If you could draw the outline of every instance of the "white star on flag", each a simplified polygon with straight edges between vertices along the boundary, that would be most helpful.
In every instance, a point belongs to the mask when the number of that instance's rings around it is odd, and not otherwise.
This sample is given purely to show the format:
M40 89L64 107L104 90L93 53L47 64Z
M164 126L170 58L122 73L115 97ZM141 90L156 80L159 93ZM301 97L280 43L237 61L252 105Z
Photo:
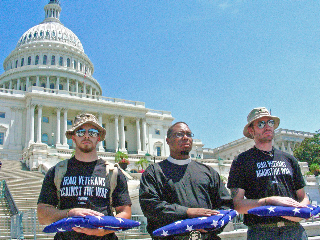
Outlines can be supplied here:
M224 220L221 221L221 226L224 226Z
M218 221L213 220L213 223L210 225L213 225L215 228L218 224Z
M60 232L63 232L66 231L62 228L61 228L56 229Z
M200 220L204 220L208 218L206 217L197 218Z
M296 208L294 210L293 208L294 216L296 213L300 213L300 209Z
M269 208L268 207L269 213L274 212L276 212L273 210L277 207L270 207Z
M103 218L100 216L94 216L100 220Z
M190 227L188 224L186 230L189 231L193 231L193 230L192 226L193 228L192 224Z
M116 218L120 223L123 222L125 221L121 218Z
M164 231L163 229L163 233L160 235L164 236L168 236L168 231Z
M176 220L175 225L182 223L182 221L177 221Z

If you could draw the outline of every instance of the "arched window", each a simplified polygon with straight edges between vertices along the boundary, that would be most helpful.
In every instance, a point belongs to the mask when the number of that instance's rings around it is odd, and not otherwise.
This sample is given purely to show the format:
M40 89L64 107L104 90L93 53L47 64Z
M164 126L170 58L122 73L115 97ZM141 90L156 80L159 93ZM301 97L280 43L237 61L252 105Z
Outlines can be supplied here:
M19 67L18 66L18 60L16 60L15 68Z
M73 67L75 69L77 69L77 64L76 60L74 60Z
M80 71L82 71L82 63L80 63Z
M34 34L34 38L37 38L38 34L36 31Z
M51 59L51 65L55 65L55 56L53 55Z
M37 55L35 59L35 65L38 65L39 63L39 55Z
M21 61L21 68L24 64L24 58L22 58Z
M161 147L159 146L156 147L157 156L161 156Z
M44 35L44 33L41 29L40 33L40 37L43 37Z
M60 57L59 61L59 65L62 66L63 66L63 57Z
M31 65L31 56L29 56L28 59L28 65Z
M67 58L67 67L70 67L71 61L70 63L70 58Z
M46 65L47 63L47 55L44 55L43 58L43 65Z
M48 144L48 134L47 133L43 133L42 135L41 142L47 144Z

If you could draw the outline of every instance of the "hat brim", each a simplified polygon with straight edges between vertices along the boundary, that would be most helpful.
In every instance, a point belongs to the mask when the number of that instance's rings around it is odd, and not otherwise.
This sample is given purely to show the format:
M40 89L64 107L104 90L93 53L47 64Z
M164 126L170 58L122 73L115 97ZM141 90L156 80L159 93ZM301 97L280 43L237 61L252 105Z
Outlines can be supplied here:
M248 128L251 124L253 122L264 117L270 117L275 122L274 129L278 128L278 127L280 123L280 118L279 118L275 116L262 116L260 115L259 117L252 119L249 123L248 122L244 128L243 132L244 136L249 137L247 138L253 139L253 135L252 137L248 131Z
M105 138L106 133L106 129L102 127L95 122L91 121L87 121L74 127L66 131L65 136L66 134L67 139L71 139L74 134L75 131L79 129L82 125L86 124L90 124L97 128L98 132L99 130L100 141L103 141Z

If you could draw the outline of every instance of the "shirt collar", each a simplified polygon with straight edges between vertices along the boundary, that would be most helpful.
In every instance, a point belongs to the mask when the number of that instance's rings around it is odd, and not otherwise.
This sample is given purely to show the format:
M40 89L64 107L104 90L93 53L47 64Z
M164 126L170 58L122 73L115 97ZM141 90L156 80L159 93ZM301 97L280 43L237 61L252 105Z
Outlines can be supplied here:
M186 159L182 160L179 160L172 158L170 155L167 159L168 161L174 164L179 165L186 165L190 163L191 162L191 158Z

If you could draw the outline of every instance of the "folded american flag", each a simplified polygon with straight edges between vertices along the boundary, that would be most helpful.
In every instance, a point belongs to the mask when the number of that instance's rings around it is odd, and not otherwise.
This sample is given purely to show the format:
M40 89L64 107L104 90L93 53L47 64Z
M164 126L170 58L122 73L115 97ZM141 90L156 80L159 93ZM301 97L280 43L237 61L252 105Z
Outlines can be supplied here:
M140 222L135 221L127 219L114 217L110 216L90 216L88 215L84 217L76 216L62 219L51 224L47 226L43 229L43 232L50 233L58 232L73 231L72 229L73 227L92 228L104 229L108 230L119 231L126 230L140 225Z
M220 213L216 215L213 215L209 217L201 217L183 220L172 223L160 228L153 231L153 235L156 236L166 236L184 233L186 232L190 232L197 229L204 229L208 231L217 229L225 225L235 217L238 213L234 210L230 209L231 210L218 210Z
M288 216L304 218L309 218L316 215L320 212L320 206L318 206L308 205L308 207L302 208L291 207L281 206L264 206L253 208L249 210L248 211L249 214L252 214L260 216Z

